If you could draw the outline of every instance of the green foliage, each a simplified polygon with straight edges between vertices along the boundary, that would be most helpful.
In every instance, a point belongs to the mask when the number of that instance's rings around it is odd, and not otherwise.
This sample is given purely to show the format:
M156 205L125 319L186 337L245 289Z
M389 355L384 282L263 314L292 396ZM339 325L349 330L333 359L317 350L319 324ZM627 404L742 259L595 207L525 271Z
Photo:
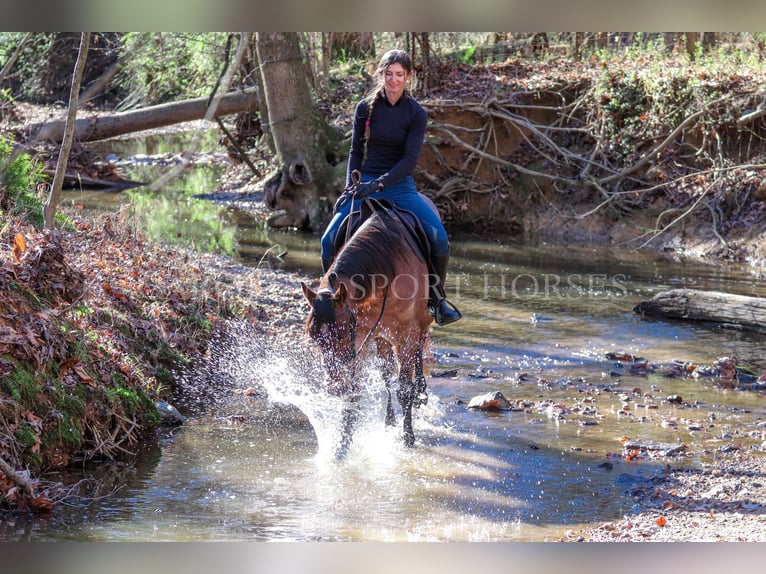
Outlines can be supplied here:
M0 390L12 397L17 402L28 405L32 403L38 393L39 388L33 372L22 364L15 364L15 367L11 373L0 378Z
M33 448L38 444L38 437L31 425L26 420L20 420L14 432L14 437L19 446L22 450L22 454L23 458L27 464L34 467L38 467L41 463L42 459L38 449Z
M174 33L144 33L134 32L125 34L122 39L121 67L115 80L125 95L117 109L124 109L186 98L207 96L220 72L227 33L182 34Z
M46 419L59 420L57 425L47 425L41 440L44 448L50 448L60 444L74 450L80 449L84 440L84 417L86 413L86 407L82 399L58 381L50 390L50 411L47 415Z
M50 33L34 33L19 55L15 64L6 80L10 82L13 87L13 93L16 98L25 101L36 101L46 90L45 81L43 77L46 67L44 63L52 47L55 35ZM0 63L5 63L16 50L27 33L21 32L2 32L0 36Z
M625 165L636 160L641 150L665 137L691 116L701 111L705 112L690 130L703 128L702 134L726 130L741 114L736 105L720 103L710 106L726 94L732 94L750 78L759 78L761 66L756 53L732 52L728 47L705 52L699 51L694 59L683 53L664 51L664 40L659 38L654 50L633 46L625 57L603 52L591 61L600 69L600 78L594 94L597 100L589 107L601 115L600 135L609 156Z
M476 46L468 46L463 52L460 59L464 63L470 63L473 61L476 50Z
M15 215L29 218L37 223L42 223L42 208L41 203L35 192L36 187L43 179L42 169L31 157L24 153L15 153L10 139L0 136L0 210L5 209Z

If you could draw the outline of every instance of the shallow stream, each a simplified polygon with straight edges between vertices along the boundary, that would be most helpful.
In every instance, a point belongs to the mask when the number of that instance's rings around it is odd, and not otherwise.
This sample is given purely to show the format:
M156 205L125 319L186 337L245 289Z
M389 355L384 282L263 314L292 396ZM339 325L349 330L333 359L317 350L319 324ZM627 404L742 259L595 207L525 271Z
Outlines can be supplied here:
M721 356L738 357L739 365L759 374L766 370L762 336L693 323L644 319L633 312L636 303L670 287L689 287L765 296L764 283L747 268L722 267L662 259L653 254L598 247L534 246L454 237L449 294L465 316L459 323L432 330L429 402L415 413L416 447L401 447L400 428L385 428L380 374L371 366L367 378L364 414L347 459L339 463L332 455L338 419L338 404L312 390L319 373L312 351L299 340L293 349L271 349L267 342L244 340L222 353L242 390L258 384L270 392L267 400L233 394L174 429L164 429L132 465L108 464L73 470L67 480L99 480L95 501L58 508L50 518L0 517L0 540L143 540L552 541L634 511L629 488L648 480L666 465L692 465L733 448L757 448L766 440L764 392L723 386L718 379L632 373L628 363L608 358L608 353L627 353L661 366L677 361L708 366ZM190 222L190 182L214 182L215 176L186 172L186 179L177 179L160 195L146 191L147 212L164 213L147 227L164 228L165 236L183 239L182 228L215 230L243 263L276 265L310 274L318 274L318 237L299 233L267 231L245 211L207 202ZM683 454L664 457L651 450L627 461L621 439L685 445ZM466 408L471 397L498 390L514 405L511 411L487 412ZM67 201L96 203L112 210L126 201L103 192L69 192ZM209 245L208 236L193 236L188 242Z

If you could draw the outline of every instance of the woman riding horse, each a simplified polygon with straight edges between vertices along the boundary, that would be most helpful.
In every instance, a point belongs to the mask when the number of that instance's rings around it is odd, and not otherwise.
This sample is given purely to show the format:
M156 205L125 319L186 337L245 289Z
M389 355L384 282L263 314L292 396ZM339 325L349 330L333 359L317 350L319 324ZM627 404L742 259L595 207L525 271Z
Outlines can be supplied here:
M432 318L428 310L429 282L427 265L407 239L408 230L397 212L383 208L374 213L344 245L333 263L324 275L316 292L302 282L302 289L311 309L306 324L307 333L320 350L329 381L327 390L346 399L343 417L341 442L337 455L342 457L348 447L356 420L357 403L360 397L358 376L361 356L370 342L375 341L378 353L386 362L389 372L394 372L394 358L399 366L397 396L402 407L404 439L408 446L413 445L412 408L426 402L426 381L423 370L423 347ZM388 377L385 378L388 395L386 423L391 425L395 422Z
M354 206L354 199L359 200L374 194L374 198L390 200L396 206L414 213L424 227L430 242L430 258L434 273L430 275L429 309L437 324L445 325L461 319L461 313L446 300L444 289L449 258L449 240L438 214L417 190L412 175L422 147L427 123L427 114L418 102L406 92L406 85L413 73L411 58L405 51L391 50L384 54L377 68L378 85L369 96L358 103L355 109L352 139L347 169L346 190L336 203L333 217L321 239L323 272L327 271L335 256L335 244L340 226ZM360 171L361 177L359 183L353 179Z

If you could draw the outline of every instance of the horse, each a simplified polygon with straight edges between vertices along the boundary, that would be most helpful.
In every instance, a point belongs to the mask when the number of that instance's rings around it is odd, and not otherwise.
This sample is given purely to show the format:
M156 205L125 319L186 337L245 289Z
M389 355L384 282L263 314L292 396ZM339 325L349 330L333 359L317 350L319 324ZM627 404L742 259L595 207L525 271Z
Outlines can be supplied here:
M342 459L350 445L355 424L360 393L358 378L360 366L371 341L375 340L378 356L383 360L387 394L386 425L392 426L397 423L392 403L391 381L398 363L397 390L396 394L402 410L404 444L409 447L414 446L415 438L412 425L412 409L427 403L426 384L423 366L423 355L429 326L433 320L428 310L429 286L429 269L416 244L408 239L409 228L393 208L379 206L343 245L332 264L322 278L316 292L305 283L301 283L303 293L311 308L306 321L306 333L319 349L328 378L328 392L344 398L340 444L335 454Z

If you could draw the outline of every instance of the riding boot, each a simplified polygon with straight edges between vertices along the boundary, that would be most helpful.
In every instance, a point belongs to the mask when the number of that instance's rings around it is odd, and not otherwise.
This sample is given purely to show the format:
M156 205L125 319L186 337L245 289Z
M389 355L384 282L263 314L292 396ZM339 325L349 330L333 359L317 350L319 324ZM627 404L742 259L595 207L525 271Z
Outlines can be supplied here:
M322 270L323 275L327 273L334 260L333 258L323 258L325 257L321 258Z
M449 259L449 255L432 256L431 260L434 272L429 275L430 290L429 297L429 311L434 318L435 322L440 326L449 324L459 320L462 316L458 309L451 303L447 300L444 288L446 277L446 272Z

